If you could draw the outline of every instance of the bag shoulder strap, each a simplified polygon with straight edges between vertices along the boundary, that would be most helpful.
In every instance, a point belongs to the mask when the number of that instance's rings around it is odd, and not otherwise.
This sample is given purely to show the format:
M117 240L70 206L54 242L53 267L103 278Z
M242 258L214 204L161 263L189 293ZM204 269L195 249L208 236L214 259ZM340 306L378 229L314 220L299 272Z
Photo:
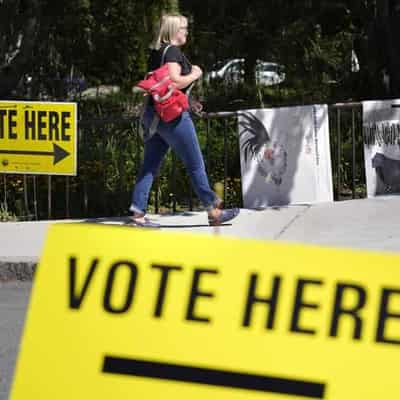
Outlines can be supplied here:
M160 67L164 65L164 61L166 54L168 50L172 45L168 44L170 45L167 45L163 51L161 59L161 62Z

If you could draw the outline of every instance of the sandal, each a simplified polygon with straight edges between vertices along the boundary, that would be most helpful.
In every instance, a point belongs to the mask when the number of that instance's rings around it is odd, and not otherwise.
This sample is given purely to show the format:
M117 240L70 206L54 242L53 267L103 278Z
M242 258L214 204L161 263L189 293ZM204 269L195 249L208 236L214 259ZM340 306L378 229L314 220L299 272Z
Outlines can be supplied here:
M216 205L215 207L221 210L224 208L224 204L225 205L223 200L220 200Z
M240 212L240 208L233 208L231 209L220 210L222 211L218 217L214 217L208 216L208 221L210 226L218 226L224 223L233 219L238 216Z
M131 217L130 218L129 225L140 227L149 228L159 228L162 226L159 224L151 221L147 218L144 218L144 221L140 221Z

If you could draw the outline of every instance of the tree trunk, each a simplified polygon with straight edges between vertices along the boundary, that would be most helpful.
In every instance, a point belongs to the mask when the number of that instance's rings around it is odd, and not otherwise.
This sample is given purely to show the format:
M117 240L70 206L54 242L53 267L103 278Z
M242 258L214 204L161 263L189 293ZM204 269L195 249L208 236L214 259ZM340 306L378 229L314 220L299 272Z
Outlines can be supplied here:
M15 5L15 0L5 0L0 7L1 22L0 31L1 43L0 74L0 99L6 99L12 97L15 89L26 71L28 66L32 63L32 50L34 46L39 22L39 0L28 0L24 5L25 11L19 15L16 12L17 7L23 7L19 4Z
M389 0L376 0L377 17L380 18L389 16Z
M168 3L167 7L168 11L173 12L179 12L179 0L168 0L167 3Z

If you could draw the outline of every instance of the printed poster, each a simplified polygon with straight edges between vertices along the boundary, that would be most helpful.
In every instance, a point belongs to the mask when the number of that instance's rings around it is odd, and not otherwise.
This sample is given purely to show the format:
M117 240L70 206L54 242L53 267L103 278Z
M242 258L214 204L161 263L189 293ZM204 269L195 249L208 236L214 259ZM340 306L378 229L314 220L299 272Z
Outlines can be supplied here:
M329 128L328 109L327 105L314 105L308 106L247 110L239 113L239 134L242 180L243 201L245 208L257 209L271 206L275 206L329 202L333 201L333 195L331 161L329 143Z
M367 101L363 102L363 127L364 151L367 191L367 197L374 197L380 195L400 194L400 100L386 100L384 101Z

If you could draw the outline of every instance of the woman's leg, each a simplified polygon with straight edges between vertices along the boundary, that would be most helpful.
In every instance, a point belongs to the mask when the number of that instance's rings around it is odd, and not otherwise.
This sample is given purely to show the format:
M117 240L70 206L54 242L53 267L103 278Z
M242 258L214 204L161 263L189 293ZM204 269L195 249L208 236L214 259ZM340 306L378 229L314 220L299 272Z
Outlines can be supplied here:
M162 161L167 153L169 146L163 138L156 132L149 140L145 142L144 149L144 159L139 173L136 182L132 195L132 202L129 210L137 215L145 214L147 207L149 195L154 179L157 175Z
M185 112L178 120L170 123L166 123L160 122L158 129L159 134L177 154L183 162L191 179L192 184L196 194L206 209L210 211L215 208L220 201L214 192L211 190L208 179L203 158L199 144L195 128L189 113Z

